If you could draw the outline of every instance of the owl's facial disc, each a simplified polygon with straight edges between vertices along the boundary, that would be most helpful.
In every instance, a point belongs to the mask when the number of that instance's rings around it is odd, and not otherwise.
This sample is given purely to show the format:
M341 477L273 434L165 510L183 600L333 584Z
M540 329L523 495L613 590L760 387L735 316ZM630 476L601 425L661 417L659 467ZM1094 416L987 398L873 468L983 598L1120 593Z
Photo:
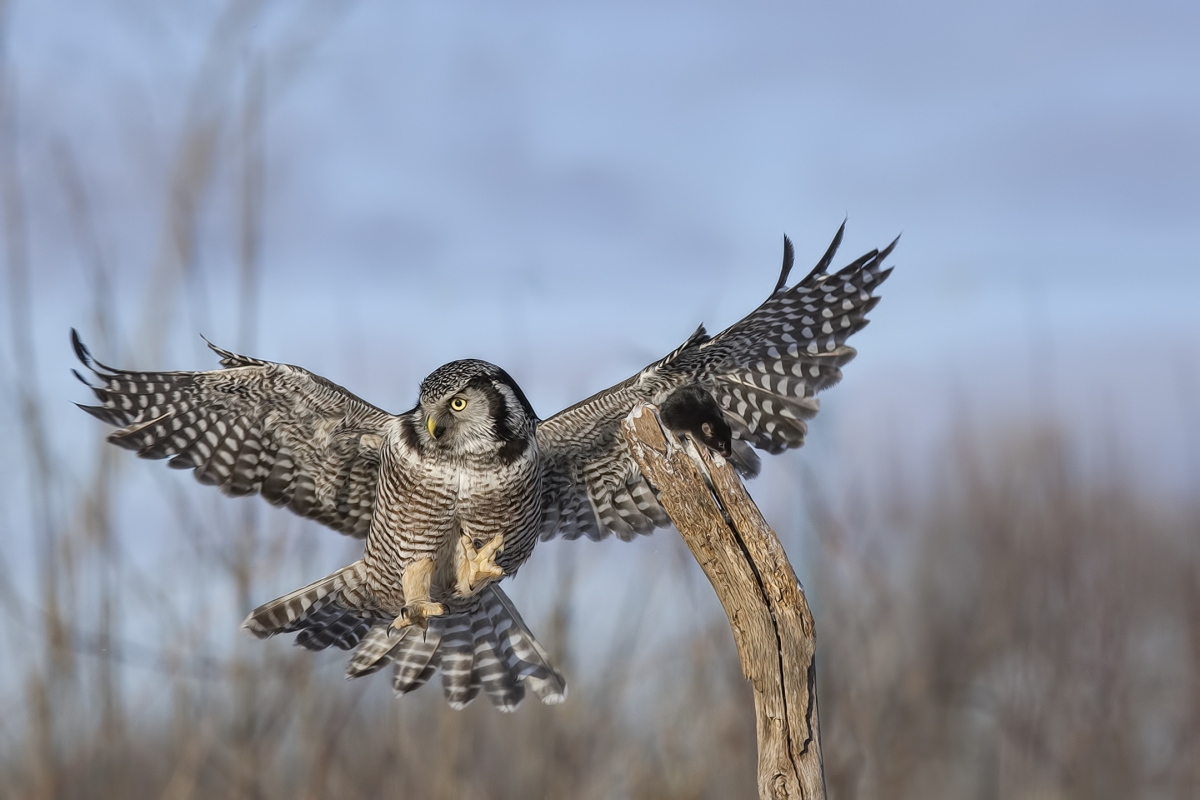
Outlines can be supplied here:
M433 411L429 413L427 420L426 427L431 437L436 440L441 438L448 428L454 428L460 417L466 416L465 413L472 404L468 398L469 390L457 393L444 402L437 403Z
M453 392L425 404L426 417L424 426L431 439L441 448L476 450L486 446L485 442L494 438L494 421L491 416L487 392L480 386L469 384Z

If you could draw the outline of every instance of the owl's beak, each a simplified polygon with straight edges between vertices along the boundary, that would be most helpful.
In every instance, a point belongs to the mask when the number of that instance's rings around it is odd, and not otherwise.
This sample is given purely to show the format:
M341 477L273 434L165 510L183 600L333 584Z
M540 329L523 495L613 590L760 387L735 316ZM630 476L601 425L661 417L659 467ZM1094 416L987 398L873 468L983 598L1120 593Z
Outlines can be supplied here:
M434 416L430 415L427 420L427 428L432 438L437 439L445 431L444 427L438 426Z

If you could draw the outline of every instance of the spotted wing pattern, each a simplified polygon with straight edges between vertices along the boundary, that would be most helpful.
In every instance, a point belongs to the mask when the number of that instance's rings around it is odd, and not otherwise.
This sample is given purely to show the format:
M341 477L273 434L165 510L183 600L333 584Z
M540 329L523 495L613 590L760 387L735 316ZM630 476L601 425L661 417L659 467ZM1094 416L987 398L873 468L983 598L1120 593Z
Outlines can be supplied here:
M833 274L827 272L843 236L844 224L815 268L791 289L785 286L795 258L791 242L785 238L783 267L775 290L754 312L712 338L701 328L673 352L631 378L544 421L538 429L539 445L548 461L544 506L546 511L541 538L603 538L611 533L625 540L669 523L668 517L627 451L620 428L622 419L641 402L661 403L674 389L694 382L708 390L722 409L736 439L773 454L803 445L807 421L820 409L816 393L840 381L842 368L856 353L845 341L868 323L866 315L880 299L872 293L892 272L881 265L897 243L870 252Z
M193 470L198 480L233 496L260 494L271 503L360 539L368 533L376 493L380 446L393 417L329 381L300 368L246 357L209 345L220 357L223 369L203 372L140 372L115 369L94 361L73 330L72 339L78 357L99 381L98 387L75 374L91 387L100 405L80 407L117 428L107 439L146 458L169 458L168 466Z

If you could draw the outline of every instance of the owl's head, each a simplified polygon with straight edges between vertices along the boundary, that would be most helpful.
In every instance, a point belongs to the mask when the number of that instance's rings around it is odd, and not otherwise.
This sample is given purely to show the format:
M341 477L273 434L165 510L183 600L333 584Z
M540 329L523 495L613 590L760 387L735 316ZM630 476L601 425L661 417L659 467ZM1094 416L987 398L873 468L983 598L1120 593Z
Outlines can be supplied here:
M507 372L492 364L479 360L459 360L443 365L425 378L421 385L416 417L419 435L427 447L454 455L495 453L503 462L511 462L523 453L535 436L536 416L527 398Z

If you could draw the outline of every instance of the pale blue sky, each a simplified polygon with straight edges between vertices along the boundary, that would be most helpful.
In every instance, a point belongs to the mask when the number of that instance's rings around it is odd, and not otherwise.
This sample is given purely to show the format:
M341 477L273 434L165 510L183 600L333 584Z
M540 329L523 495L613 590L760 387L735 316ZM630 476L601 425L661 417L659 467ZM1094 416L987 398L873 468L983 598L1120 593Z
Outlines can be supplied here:
M474 355L498 362L518 377L543 416L634 371L675 345L701 320L718 329L750 310L773 286L784 231L794 237L802 268L815 260L846 215L845 261L904 232L874 324L854 340L861 353L813 426L813 444L837 452L882 435L937 439L950 405L965 398L1004 424L1047 406L1089 435L1118 428L1139 444L1145 463L1186 464L1197 436L1200 270L1200 10L1192 3L942 3L634 4L264 3L247 29L213 50L221 3L15 1L5 31L9 76L18 96L19 163L26 194L41 386L54 398L80 399L68 376L67 326L89 332L92 285L69 215L55 153L66 147L75 155L114 284L122 354L131 352L151 268L162 251L167 188L189 109L224 109L215 176L199 209L201 236L191 302L167 299L179 319L162 366L208 367L195 333L236 346L238 116L250 63L267 65L266 200L257 355L306 365L394 411L411 405L419 378L446 360ZM81 414L62 420L63 441L99 438ZM295 71L281 43L316 41ZM209 74L208 97L196 92L197 74Z

